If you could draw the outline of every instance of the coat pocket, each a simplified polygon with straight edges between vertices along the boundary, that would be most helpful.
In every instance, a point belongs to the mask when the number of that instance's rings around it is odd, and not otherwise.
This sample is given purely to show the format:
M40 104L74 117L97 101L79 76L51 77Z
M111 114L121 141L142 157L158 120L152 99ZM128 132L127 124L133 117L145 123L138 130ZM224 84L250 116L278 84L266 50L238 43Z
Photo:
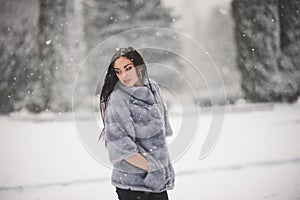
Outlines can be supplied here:
M149 154L147 154L146 157L148 161L148 171L144 179L144 183L146 187L148 187L155 191L159 191L159 190L163 189L166 184L167 180L166 175L166 168L160 164L160 162L156 160Z
M166 176L165 169L159 169L161 170L152 171L147 173L144 179L144 182L145 186L150 188L154 190L162 190L166 183Z

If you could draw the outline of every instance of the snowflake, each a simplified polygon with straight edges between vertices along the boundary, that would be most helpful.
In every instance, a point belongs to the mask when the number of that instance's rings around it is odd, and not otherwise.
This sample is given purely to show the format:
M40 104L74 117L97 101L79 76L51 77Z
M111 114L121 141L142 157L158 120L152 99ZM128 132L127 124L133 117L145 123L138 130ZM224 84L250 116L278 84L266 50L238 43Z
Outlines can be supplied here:
M46 45L50 45L52 41L50 40L48 40L44 43L46 43Z

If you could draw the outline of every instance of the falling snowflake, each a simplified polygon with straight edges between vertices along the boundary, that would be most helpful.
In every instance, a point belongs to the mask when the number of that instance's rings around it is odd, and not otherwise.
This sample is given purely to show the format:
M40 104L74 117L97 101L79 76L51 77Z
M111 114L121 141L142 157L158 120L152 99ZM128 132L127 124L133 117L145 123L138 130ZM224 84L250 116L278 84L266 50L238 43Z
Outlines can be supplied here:
M52 41L50 40L48 40L44 43L46 43L46 45L50 45Z

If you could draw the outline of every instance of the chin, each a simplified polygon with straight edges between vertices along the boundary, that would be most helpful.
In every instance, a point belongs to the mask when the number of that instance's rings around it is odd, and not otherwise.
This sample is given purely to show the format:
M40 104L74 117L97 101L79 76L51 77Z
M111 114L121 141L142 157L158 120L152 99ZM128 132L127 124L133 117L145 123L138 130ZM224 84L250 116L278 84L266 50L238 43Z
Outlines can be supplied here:
M136 85L136 82L130 81L131 82L127 83L122 82L122 84L128 87L131 87Z
M123 85L127 87L130 87L134 85L135 84L130 83L126 83L122 82Z

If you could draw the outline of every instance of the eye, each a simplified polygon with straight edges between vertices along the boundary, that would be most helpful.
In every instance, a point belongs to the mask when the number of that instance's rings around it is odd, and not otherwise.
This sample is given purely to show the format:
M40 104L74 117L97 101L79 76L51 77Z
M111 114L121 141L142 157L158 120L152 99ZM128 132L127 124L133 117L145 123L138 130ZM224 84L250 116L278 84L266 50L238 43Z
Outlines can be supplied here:
M130 71L132 68L132 66L128 66L126 69L126 71Z
M118 70L114 70L116 74L119 74L121 72Z

